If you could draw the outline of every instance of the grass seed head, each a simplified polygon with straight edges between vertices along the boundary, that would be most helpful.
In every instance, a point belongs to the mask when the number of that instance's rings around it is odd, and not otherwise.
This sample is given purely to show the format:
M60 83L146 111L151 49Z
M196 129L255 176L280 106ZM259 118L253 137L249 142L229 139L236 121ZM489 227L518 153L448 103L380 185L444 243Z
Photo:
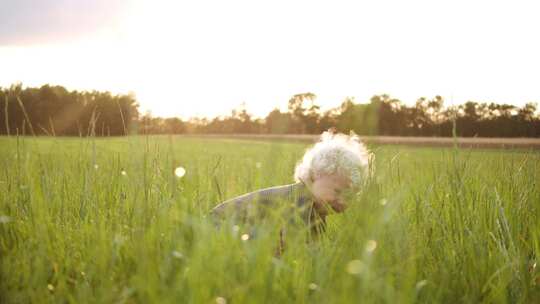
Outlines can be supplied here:
M4 215L0 215L0 224L5 224L11 222L11 217Z
M366 252L371 253L375 250L377 246L377 242L374 240L369 240L366 244L365 248Z
M347 264L346 269L347 272L354 275L357 275L361 273L365 270L365 264L360 260L354 259L356 260L352 260Z
M217 304L226 304L227 302L227 300L223 297L216 297L215 301L216 303Z
M172 256L175 258L179 259L183 259L184 256L183 255L181 252L175 250L175 251L172 252Z
M417 282L415 287L417 291L419 291L424 287L427 285L428 281L426 280L422 280L418 282Z

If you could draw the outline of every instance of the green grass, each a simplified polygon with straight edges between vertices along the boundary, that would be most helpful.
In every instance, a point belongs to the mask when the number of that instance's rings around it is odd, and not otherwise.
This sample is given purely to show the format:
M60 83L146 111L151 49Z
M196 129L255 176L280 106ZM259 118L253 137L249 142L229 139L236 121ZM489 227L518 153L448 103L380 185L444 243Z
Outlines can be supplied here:
M540 154L531 151L465 150L387 146L370 146L376 155L376 175L362 192L350 200L348 212L330 216L326 233L316 239L298 227L287 236L287 247L281 258L274 255L282 220L274 218L261 223L256 237L243 242L240 236L250 230L242 224L237 232L228 221L218 228L204 215L219 201L259 188L292 182L293 167L307 146L303 143L269 142L168 137L138 137L103 139L0 138L0 303L68 302L73 303L217 303L223 298L229 303L380 303L439 302L532 303L540 301L540 265L534 267L540 260ZM187 173L182 179L174 176L174 168L183 166Z

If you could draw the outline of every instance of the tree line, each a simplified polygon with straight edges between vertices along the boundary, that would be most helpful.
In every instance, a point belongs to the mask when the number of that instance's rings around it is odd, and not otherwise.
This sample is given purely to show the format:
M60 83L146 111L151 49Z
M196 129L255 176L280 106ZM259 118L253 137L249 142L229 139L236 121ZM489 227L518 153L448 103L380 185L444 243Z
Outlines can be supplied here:
M129 134L129 130L138 122L138 105L133 95L114 95L109 92L89 91L69 91L61 86L44 85L39 88L23 88L21 84L16 84L6 88L0 88L0 134L7 135L44 135L67 136L116 136Z
M316 95L312 93L305 93L292 96L288 103L287 111L273 110L263 119L252 118L243 107L233 110L230 115L212 119L198 118L182 121L176 118L160 119L147 114L141 118L148 127L147 133L191 133L214 134L245 133L278 134L318 134L333 127L339 131L347 133L351 130L360 135L415 136L427 136L450 137L454 135L465 137L540 137L540 117L537 112L537 105L529 102L522 107L506 104L467 102L465 104L445 107L443 98L439 96L430 99L422 97L418 99L414 105L408 106L398 99L385 95L374 95L368 103L358 103L352 98L347 98L337 107L323 112L315 102Z
M521 107L508 104L468 102L461 105L445 106L441 96L419 98L414 105L407 105L398 99L385 95L375 95L366 103L358 103L352 98L347 98L337 107L323 112L316 103L316 95L311 92L293 95L288 102L286 112L275 108L263 118L256 118L249 114L244 106L232 110L231 114L214 118L195 118L189 119L153 117L150 113L140 114L134 95L114 95L108 92L87 92L69 91L62 87L45 85L39 88L24 88L20 85L14 85L9 88L0 89L0 134L66 135L71 136L115 136L129 134L229 134L238 133L261 134L316 134L333 127L342 132L352 131L361 135L416 136L435 136L446 137L455 135L466 137L540 137L540 117L537 112L537 104L528 103Z

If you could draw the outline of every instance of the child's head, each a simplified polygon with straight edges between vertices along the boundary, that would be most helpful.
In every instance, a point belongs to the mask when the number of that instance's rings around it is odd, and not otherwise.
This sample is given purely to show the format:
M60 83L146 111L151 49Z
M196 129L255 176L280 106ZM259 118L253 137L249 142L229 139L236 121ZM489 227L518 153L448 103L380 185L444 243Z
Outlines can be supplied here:
M321 137L321 140L306 152L301 162L296 166L295 173L295 180L303 182L310 188L318 203L327 203L337 212L341 212L346 208L346 204L342 201L342 193L347 190L352 189L358 189L364 182L367 177L370 155L368 151L356 135L333 134L332 132L324 132Z

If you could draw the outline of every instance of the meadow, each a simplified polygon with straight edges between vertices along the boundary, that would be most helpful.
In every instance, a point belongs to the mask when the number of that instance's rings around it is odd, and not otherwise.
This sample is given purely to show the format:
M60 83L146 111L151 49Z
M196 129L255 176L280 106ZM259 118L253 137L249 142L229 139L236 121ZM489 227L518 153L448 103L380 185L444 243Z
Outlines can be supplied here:
M386 303L540 303L540 221L540 152L532 150L492 150L380 145L368 145L375 155L374 175L361 191L349 197L350 207L344 214L330 215L325 234L314 236L300 226L286 238L286 251L280 256L274 254L283 220L273 217L258 223L256 238L247 225L227 221L217 226L207 216L209 210L221 200L264 187L291 183L294 166L309 145L305 142L156 136L114 138L92 138L0 137L0 303Z

